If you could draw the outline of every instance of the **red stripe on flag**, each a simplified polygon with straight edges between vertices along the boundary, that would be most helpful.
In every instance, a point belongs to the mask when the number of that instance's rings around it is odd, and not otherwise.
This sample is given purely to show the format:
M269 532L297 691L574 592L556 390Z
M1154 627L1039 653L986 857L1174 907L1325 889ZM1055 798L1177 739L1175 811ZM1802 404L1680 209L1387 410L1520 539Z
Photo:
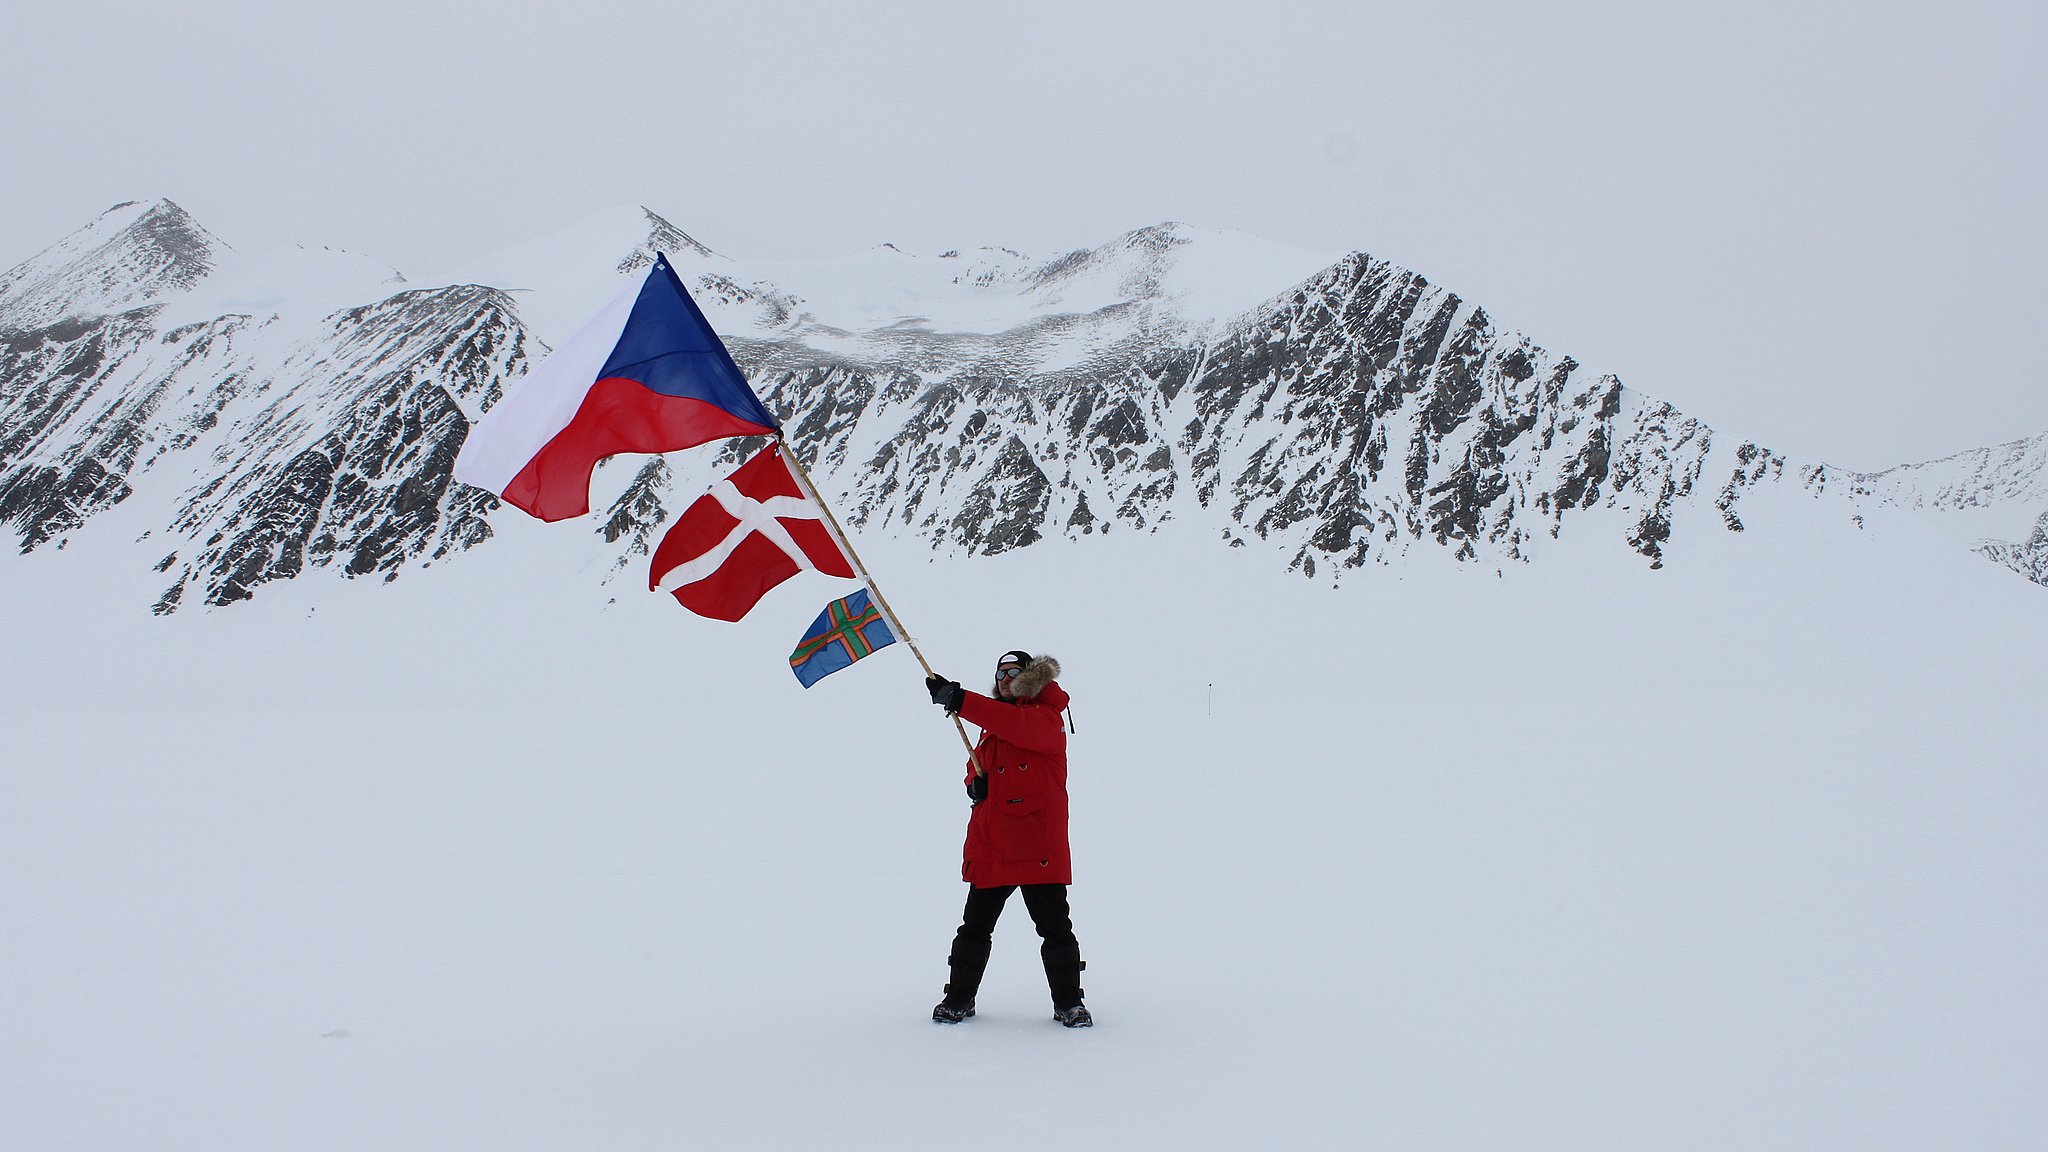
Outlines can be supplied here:
M767 591L798 573L802 569L779 548L758 533L750 533L737 547L725 564L709 577L675 589L672 595L685 607L701 616L726 621L737 621L746 615Z
M557 521L588 513L591 472L599 460L618 453L656 454L696 446L717 439L767 433L773 431L734 416L715 405L697 399L673 397L653 391L636 381L610 376L593 384L571 422L552 438L515 477L502 495L504 500L544 521Z
M822 520L776 517L777 521L784 526L817 570L828 575L845 578L854 578L855 574L843 551L834 540Z

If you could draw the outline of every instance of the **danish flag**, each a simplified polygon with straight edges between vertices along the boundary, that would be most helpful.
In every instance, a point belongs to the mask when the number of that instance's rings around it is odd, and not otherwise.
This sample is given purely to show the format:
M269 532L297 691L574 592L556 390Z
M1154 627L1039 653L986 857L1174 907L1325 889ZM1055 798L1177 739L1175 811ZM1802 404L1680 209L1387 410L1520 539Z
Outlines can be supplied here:
M856 577L850 559L822 519L819 506L803 492L776 444L770 443L687 508L657 546L650 569L650 590L670 592L683 606L702 616L733 622L744 617L769 590L806 568L846 579Z

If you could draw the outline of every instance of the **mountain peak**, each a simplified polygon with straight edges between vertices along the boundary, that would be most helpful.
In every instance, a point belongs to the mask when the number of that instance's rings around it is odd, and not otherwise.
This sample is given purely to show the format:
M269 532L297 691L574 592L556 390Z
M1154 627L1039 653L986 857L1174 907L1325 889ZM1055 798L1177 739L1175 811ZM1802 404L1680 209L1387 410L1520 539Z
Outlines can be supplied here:
M639 211L646 229L644 239L620 262L619 271L630 272L651 263L655 252L665 252L673 257L686 253L701 258L717 259L717 254L650 209L640 205Z
M147 202L129 201L112 206L91 222L0 277L0 326L23 327L46 324L67 316L109 314L130 310L166 295L188 289L212 272L225 245L206 231L183 208L166 198Z

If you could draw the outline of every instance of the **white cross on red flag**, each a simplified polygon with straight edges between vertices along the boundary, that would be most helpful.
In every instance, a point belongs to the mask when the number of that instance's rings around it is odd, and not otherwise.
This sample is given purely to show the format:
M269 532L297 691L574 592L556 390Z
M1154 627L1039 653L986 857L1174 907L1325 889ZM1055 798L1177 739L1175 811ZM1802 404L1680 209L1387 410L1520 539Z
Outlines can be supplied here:
M726 621L738 621L771 589L806 568L846 579L856 577L851 562L822 519L818 505L805 495L776 444L770 443L687 508L657 546L650 568L650 590L670 592L683 606L700 615Z

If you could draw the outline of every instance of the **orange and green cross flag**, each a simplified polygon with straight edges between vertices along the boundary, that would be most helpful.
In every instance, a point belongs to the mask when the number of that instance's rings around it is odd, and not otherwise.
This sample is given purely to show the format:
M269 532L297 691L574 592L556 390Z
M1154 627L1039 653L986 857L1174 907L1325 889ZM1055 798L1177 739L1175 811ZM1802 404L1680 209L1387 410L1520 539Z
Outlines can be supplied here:
M868 589L863 588L846 597L829 603L807 632L804 639L790 655L789 662L796 677L808 688L824 677L896 641L896 637L880 611L870 602Z

